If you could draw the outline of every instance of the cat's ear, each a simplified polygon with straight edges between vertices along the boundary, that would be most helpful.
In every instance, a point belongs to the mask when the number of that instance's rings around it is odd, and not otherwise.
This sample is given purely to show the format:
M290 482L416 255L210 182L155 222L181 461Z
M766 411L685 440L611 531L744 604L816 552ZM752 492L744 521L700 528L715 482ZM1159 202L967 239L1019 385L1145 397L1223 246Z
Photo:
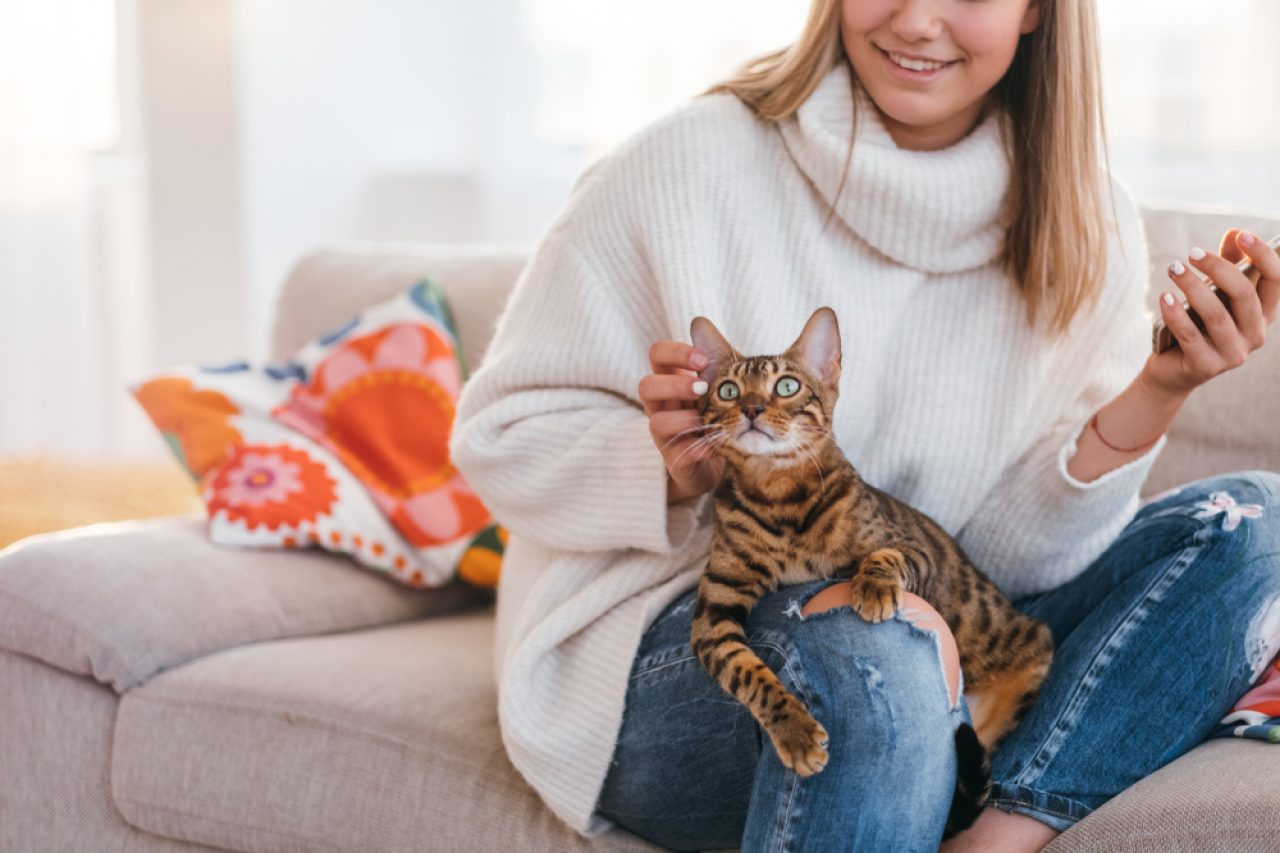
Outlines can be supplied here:
M705 380L712 379L725 371L730 363L741 358L711 321L699 315L692 320L690 332L692 345L708 356L708 366L699 372L699 377Z
M798 339L791 346L788 353L797 359L820 381L826 384L834 384L840 376L842 355L839 328L835 313L828 307L821 307L811 316Z

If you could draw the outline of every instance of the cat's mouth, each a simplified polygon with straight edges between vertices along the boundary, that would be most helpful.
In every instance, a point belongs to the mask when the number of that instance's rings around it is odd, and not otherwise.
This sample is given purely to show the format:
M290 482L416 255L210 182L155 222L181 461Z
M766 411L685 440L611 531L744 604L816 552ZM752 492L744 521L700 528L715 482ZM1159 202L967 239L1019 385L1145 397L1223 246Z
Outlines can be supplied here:
M734 442L741 451L751 456L771 456L784 455L789 452L789 443L783 441L782 437L774 435L755 424L751 424L739 431L734 438Z
M772 441L776 438L764 430L758 427L754 424L750 424L747 429L742 432L739 437L751 432L757 432Z

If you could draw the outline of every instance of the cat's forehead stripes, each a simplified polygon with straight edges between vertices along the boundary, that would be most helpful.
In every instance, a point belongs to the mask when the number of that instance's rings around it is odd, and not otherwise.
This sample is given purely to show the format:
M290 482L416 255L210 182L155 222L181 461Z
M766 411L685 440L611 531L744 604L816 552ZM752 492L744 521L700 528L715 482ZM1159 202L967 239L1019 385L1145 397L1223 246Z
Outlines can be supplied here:
M767 377L783 371L784 367L776 357L757 357L743 360L734 366L733 375L744 377L752 377L756 376Z

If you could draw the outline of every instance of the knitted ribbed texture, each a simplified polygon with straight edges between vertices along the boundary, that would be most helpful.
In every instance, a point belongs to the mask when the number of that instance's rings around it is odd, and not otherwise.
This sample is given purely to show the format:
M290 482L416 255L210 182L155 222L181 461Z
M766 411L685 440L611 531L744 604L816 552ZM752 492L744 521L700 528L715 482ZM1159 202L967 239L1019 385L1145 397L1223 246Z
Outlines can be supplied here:
M1049 588L1074 577L1107 546L1135 511L1137 490L1159 448L1088 485L1072 481L1065 471L1076 437L1095 409L1116 395L1141 370L1150 329L1143 308L1145 252L1138 216L1126 194L1117 193L1118 220L1103 297L1060 339L1029 328L1020 294L993 262L1000 243L999 210L1010 174L993 118L951 149L929 153L898 151L868 103L859 110L852 171L833 220L823 226L842 171L853 96L843 67L832 72L796 118L779 127L757 119L731 95L705 97L649 128L587 172L519 280L483 364L462 393L452 447L455 462L512 535L499 590L496 654L500 724L511 761L558 815L581 833L596 834L609 824L593 812L620 726L629 672L645 628L669 601L695 585L709 546L707 499L671 508L665 506L665 471L635 393L652 341L687 338L692 317L710 316L741 352L760 354L784 350L819 305L834 307L841 323L844 367L834 427L841 446L866 479L934 516L1006 592L1015 596Z

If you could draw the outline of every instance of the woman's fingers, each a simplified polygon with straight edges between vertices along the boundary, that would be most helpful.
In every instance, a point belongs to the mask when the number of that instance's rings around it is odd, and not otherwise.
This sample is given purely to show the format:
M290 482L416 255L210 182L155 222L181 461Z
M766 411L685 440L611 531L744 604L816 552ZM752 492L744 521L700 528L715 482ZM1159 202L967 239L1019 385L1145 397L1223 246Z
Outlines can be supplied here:
M707 360L705 354L690 345L675 341L658 341L651 346L649 353L650 364L654 373L670 373L681 370L697 371L707 366Z
M657 411L683 408L700 394L695 393L690 397L692 383L697 379L696 372L707 365L706 355L690 345L676 341L657 341L649 349L649 358L652 374L643 378L639 383L638 394L647 415ZM678 383L659 381L654 380L679 379Z
M1259 272L1258 293L1262 313L1268 326L1275 321L1277 314L1277 307L1280 303L1280 255L1255 234L1248 232L1240 232L1234 241L1249 257Z
M699 442L706 434L706 429L699 415L693 410L656 411L650 418L650 430L655 444L668 460L679 460L681 467L687 470L712 454L709 442Z
M1250 353L1265 344L1267 327L1274 322L1280 302L1280 255L1254 233L1232 228L1225 233L1218 256L1198 248L1191 250L1186 264L1177 260L1167 269L1171 279L1185 295L1186 303L1200 316L1199 327L1172 291L1162 294L1158 308L1167 327L1178 342L1178 348L1152 358L1149 364L1152 378L1161 386L1184 393L1212 378L1245 363ZM1257 270L1246 275L1236 265L1247 257ZM1217 288L1216 293L1200 275L1206 276Z
M1176 261L1169 267L1169 276L1176 283L1205 324L1209 344L1219 355L1221 361L1228 365L1235 366L1243 362L1249 350L1246 343L1230 313L1222 302L1192 270L1180 261ZM1202 369L1218 365L1200 363L1198 367ZM1170 327L1177 337L1177 329ZM1189 358L1194 354L1187 351Z
M707 391L707 383L688 373L676 375L655 373L643 377L638 384L638 394L647 414L668 409L683 408L699 399Z
M1254 283L1239 270L1234 263L1218 255L1196 248L1189 255L1190 264L1206 275L1230 298L1229 314L1251 351L1261 347L1265 339L1266 322Z
M1206 337L1200 332L1179 300L1171 292L1165 292L1160 299L1160 311L1166 325L1178 343L1178 350L1165 353L1161 358L1181 358L1189 367L1188 373L1191 381L1188 387L1193 387L1213 375L1217 370L1207 369L1219 362L1219 356Z
M1219 254L1228 261L1233 264L1237 263L1244 258L1245 254L1239 246L1237 242L1239 235L1243 233L1241 229L1233 228L1229 228L1224 234L1219 246Z

